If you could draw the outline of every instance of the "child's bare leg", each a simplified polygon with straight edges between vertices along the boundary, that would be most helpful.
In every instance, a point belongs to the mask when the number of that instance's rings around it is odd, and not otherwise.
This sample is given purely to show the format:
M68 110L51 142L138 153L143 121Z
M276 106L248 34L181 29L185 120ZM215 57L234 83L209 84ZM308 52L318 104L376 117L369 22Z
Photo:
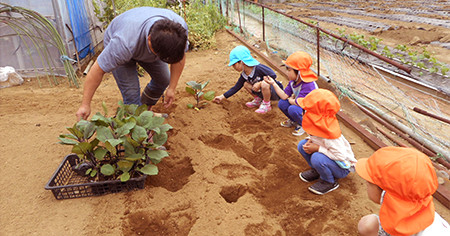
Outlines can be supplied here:
M271 88L270 84L266 83L268 82L263 81L262 83L261 81L261 90L263 95L263 99L265 102L269 102L271 97Z
M377 236L378 234L379 226L378 217L374 214L369 214L371 215L367 215L361 218L358 224L358 231L360 235L367 236Z
M244 87L248 93L249 93L253 96L255 95L252 93L253 85L247 82L245 82L244 85Z

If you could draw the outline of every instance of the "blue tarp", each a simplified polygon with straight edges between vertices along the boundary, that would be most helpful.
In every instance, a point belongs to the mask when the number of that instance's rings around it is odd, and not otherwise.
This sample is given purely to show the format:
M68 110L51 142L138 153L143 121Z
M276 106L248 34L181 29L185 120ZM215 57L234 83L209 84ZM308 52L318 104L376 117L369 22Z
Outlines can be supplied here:
M84 0L66 0L69 12L71 24L71 28L73 35L76 47L79 54L79 58L81 59L85 57L90 53L94 53L93 46L91 41L91 37L89 29L89 22L84 3Z

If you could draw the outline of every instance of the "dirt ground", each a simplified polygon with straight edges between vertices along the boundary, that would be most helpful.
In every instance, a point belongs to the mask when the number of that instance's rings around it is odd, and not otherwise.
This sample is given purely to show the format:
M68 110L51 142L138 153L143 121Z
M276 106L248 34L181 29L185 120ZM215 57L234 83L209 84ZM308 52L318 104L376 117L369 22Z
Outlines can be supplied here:
M356 235L357 221L364 215L378 211L379 207L367 199L364 181L354 173L339 181L340 186L337 190L323 196L315 195L307 190L310 184L302 182L297 174L309 167L297 151L297 143L306 136L299 137L291 136L291 129L280 127L279 122L286 119L274 102L271 113L261 115L246 107L244 103L252 99L244 91L240 91L222 104L210 104L198 112L185 106L193 101L193 97L184 90L186 81L211 81L207 88L221 94L237 82L238 73L227 65L229 51L241 43L225 32L219 32L217 36L217 48L187 53L187 63L176 92L177 100L171 108L165 109L159 104L155 108L170 115L167 121L174 128L169 133L167 148L170 153L159 165L160 172L158 176L148 177L143 190L110 194L98 197L56 200L50 191L43 188L65 156L70 153L71 147L58 144L57 137L76 122L75 113L82 98L82 89L70 88L66 83L52 88L39 88L35 80L29 81L20 86L0 90L0 129L1 151L0 180L0 235L270 235ZM110 110L114 110L121 97L112 75L106 75L91 104L93 113L102 111L101 102L105 101ZM348 128L341 124L343 134L350 142L357 158L367 157L374 151ZM450 217L450 212L436 200L436 210L448 221ZM140 80L144 86L150 80L148 76ZM286 78L279 78L286 84Z
M404 45L409 47L411 51L416 51L421 52L424 48L431 53L439 61L450 65L450 17L448 14L450 7L448 1L438 0L419 1L415 0L394 1L388 0L375 0L361 1L349 0L327 1L303 0L296 0L280 1L283 3L269 3L274 1L269 0L263 1L267 5L304 20L313 20L319 22L321 28L338 32L338 28L345 31L348 36L349 34L365 35L366 41L372 36L383 40L380 44L392 47L399 45Z

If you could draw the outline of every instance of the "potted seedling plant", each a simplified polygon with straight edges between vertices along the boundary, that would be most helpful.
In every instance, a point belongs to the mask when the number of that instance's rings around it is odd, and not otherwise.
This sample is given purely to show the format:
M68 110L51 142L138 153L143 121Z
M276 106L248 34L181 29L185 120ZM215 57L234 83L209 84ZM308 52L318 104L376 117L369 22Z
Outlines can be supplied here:
M193 109L198 110L202 108L206 105L207 105L207 102L201 100L211 101L215 96L215 91L209 91L205 92L205 88L209 83L211 81L207 81L203 83L194 81L189 81L191 82L187 82L186 90L188 93L193 95L196 101L196 104L187 104L187 107Z
M79 159L78 164L72 167L73 171L81 175L90 177L92 181L110 180L120 179L120 181L125 182L131 178L143 175L154 175L158 174L158 169L156 165L164 158L168 156L168 152L160 147L167 141L168 136L166 132L172 128L169 124L164 124L165 118L154 116L152 111L148 111L147 106L126 105L119 101L119 106L115 115L111 117L107 117L108 112L106 107L103 103L104 115L98 112L89 120L82 120L78 122L72 127L67 128L70 134L63 134L59 136L60 144L72 145L72 152L76 154Z

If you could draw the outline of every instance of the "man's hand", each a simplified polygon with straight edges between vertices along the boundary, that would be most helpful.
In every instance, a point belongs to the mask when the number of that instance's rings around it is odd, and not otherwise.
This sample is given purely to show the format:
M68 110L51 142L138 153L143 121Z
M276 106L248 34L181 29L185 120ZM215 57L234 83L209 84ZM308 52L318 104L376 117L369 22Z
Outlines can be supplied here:
M310 139L308 139L308 140L303 146L304 151L308 154L311 154L318 151L320 146L316 144L312 143Z
M174 102L175 98L175 93L174 89L168 88L166 91L166 93L164 99L164 107L167 108Z
M87 120L89 116L91 111L90 106L81 105L76 113L77 119L77 121L80 121L82 119Z
M219 95L221 96L216 96L212 101L216 103L221 103L224 98L225 98L224 95Z

